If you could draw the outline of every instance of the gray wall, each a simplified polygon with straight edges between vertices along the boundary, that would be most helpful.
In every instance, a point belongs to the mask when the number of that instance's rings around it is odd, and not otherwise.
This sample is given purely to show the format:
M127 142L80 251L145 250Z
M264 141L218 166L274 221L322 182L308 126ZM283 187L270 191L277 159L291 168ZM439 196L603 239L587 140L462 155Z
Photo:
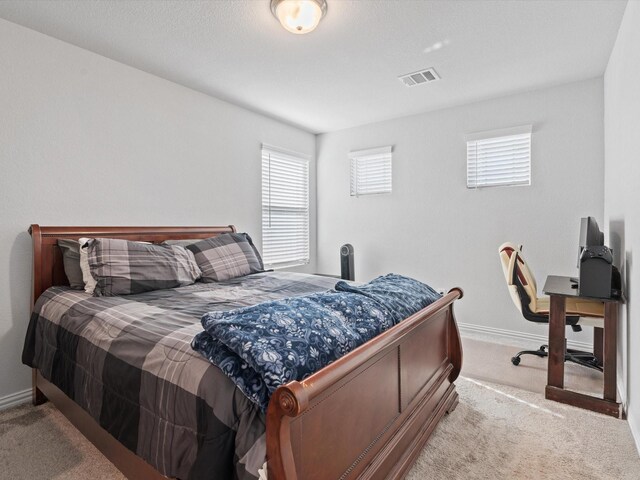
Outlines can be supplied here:
M414 276L436 287L462 286L466 294L456 309L459 322L488 327L546 335L546 328L527 322L518 314L509 297L497 254L498 246L505 241L521 243L541 287L548 274L576 275L577 248L580 216L591 215L603 220L603 89L602 78L551 88L320 135L317 142L318 222L318 267L321 272L339 271L338 249L343 242L354 244L356 257L356 278L364 281L391 271ZM532 185L528 187L507 187L470 190L466 189L466 151L465 134L532 123ZM350 198L348 151L393 144L393 194ZM591 332L568 337L580 341L591 341Z
M234 223L261 245L261 182L260 143L264 142L313 155L316 147L314 135L217 100L0 19L0 399L30 386L30 370L20 364L20 353L29 316L31 280L31 242L26 230L31 222L46 225L205 225ZM315 257L315 163L311 164L311 255Z
M640 379L638 375L640 368L640 326L634 303L636 299L640 299L640 269L633 264L634 256L640 256L640 196L639 192L640 178L640 165L638 157L638 142L640 135L640 2L629 2L627 6L614 48L605 74L604 85L605 111L605 216L610 243L614 249L616 262L620 269L626 287L627 305L622 307L619 342L619 380L623 400L627 405L628 420L639 450L640 446Z

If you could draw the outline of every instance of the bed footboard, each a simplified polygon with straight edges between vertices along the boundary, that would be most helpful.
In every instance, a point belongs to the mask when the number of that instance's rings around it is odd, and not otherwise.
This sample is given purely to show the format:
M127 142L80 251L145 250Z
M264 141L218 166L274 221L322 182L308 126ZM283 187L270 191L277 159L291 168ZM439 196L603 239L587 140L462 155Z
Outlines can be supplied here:
M461 343L453 312L453 302L462 296L462 289L455 288L436 302L301 382L292 382L279 388L271 398L267 414L267 460L270 480L385 479L399 479L406 473L442 416L456 408L458 397L453 383L460 371L462 362Z

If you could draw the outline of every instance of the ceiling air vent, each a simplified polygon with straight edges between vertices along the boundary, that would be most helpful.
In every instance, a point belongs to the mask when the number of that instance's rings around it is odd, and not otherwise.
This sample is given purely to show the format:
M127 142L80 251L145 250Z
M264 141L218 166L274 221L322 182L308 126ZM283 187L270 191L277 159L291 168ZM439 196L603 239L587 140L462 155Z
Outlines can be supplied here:
M399 79L405 86L410 87L415 86L420 84L424 84L439 80L440 76L438 75L434 68L430 68L425 70L400 76Z

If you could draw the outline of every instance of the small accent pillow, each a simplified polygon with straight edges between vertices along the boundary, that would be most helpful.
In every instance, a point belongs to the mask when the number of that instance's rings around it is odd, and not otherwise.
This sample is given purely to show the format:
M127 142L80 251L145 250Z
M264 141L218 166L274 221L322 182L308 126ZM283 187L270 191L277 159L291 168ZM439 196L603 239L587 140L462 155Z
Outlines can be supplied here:
M185 248L193 252L197 263L202 271L202 281L206 283L217 281L222 281L264 271L264 266L262 260L249 235L245 233L228 233L202 240Z
M84 285L84 289L86 293L93 294L95 289L96 284L96 280L92 276L89 264L88 253L88 242L93 239L83 237L78 240L79 245L80 261L80 266L82 274Z
M85 285L80 264L80 246L78 240L68 239L58 239L57 243L62 253L64 270L71 288L77 290L85 290Z
M173 288L192 284L200 277L201 272L195 260L193 253L180 246L158 245L117 239L103 238L97 238L88 241L87 253L91 276L97 281L93 296L109 296L135 294L153 290Z

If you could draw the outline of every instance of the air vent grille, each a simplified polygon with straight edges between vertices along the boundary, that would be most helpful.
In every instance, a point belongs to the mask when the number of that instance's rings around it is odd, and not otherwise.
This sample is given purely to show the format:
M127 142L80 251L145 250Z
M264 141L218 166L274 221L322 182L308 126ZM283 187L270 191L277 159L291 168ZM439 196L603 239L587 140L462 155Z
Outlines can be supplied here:
M412 87L420 84L424 84L439 80L441 78L433 68L430 68L425 70L400 76L399 79L404 85L408 87Z

